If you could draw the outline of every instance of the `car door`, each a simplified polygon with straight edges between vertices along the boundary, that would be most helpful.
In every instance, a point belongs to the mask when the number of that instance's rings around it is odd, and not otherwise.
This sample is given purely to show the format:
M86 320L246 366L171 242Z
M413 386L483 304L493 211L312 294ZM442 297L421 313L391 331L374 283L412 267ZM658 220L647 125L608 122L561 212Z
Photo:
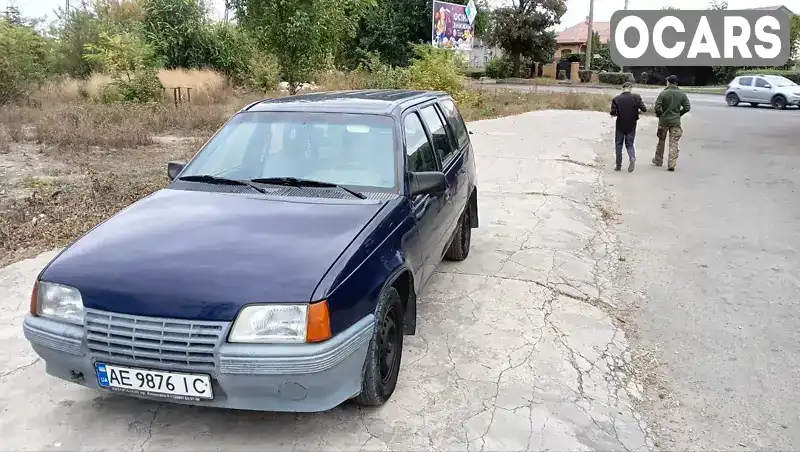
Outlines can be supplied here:
M432 143L440 162L447 181L447 189L444 195L444 202L439 220L441 224L439 232L440 236L438 246L440 257L444 254L451 238L457 226L458 220L462 210L462 204L459 195L464 190L463 178L459 176L465 174L463 162L454 144L452 135L447 126L438 104L434 103L420 108L420 114L431 138Z
M753 96L755 100L760 103L770 103L772 95L772 87L765 78L759 77L755 77L753 87Z
M417 196L411 199L412 205L412 210L417 226L417 231L419 235L419 249L417 253L420 262L414 270L415 280L424 284L433 272L438 261L437 251L439 247L441 232L439 217L444 203L444 195L434 196L428 194ZM403 117L406 164L406 172L439 171L440 167L428 135L417 112L411 110Z
M468 131L465 123L453 100L449 98L440 100L440 106L449 130L455 144L456 153L451 160L454 168L456 168L459 184L457 199L457 205L463 209L467 204L474 184L474 157Z
M741 77L736 88L736 92L739 97L741 101L750 102L754 102L754 94L752 85L753 77Z

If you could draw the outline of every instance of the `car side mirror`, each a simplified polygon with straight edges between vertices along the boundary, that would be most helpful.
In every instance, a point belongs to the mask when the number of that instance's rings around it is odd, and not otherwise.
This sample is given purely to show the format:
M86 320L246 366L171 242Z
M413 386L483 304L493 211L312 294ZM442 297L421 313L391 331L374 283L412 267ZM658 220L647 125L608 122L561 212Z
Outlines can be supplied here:
M413 172L409 174L410 189L412 197L425 194L436 195L444 193L448 187L444 173L440 172Z
M773 87L769 84L765 84L764 87L764 88L769 89Z
M183 169L185 168L186 164L182 162L168 162L168 176L170 180L174 180Z

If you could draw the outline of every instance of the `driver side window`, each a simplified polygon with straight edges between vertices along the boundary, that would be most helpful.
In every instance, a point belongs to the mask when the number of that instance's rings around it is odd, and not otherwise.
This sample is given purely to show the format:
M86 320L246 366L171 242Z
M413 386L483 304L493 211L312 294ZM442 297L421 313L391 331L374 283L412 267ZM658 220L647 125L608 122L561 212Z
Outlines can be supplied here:
M765 79L761 78L756 78L755 81L755 86L761 88L766 88L768 84L768 83Z
M411 113L404 119L404 130L406 146L407 164L407 168L408 172L438 171L437 165L433 149L420 120L419 116L415 113Z

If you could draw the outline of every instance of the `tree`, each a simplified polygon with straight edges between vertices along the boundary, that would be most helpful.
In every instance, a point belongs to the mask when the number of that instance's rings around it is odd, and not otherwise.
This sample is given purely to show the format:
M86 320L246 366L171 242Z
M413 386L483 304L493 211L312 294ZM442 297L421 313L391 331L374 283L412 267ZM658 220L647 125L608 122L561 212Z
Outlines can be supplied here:
M143 26L145 39L155 50L157 56L161 58L166 68L198 68L207 64L208 51L207 47L206 34L208 24L207 15L207 8L203 0L142 0L141 5L144 15Z
M551 27L560 23L560 19L566 11L566 0L513 0L513 6L499 8L493 11L492 16L493 23L490 41L502 48L506 53L512 56L514 63L514 73L519 74L522 57L527 57L535 61L549 61L554 53L556 40L554 32L547 30Z
M90 9L84 4L82 9L73 10L68 13L60 8L58 15L64 25L59 28L54 28L54 35L58 37L58 53L59 57L58 66L58 71L79 78L85 78L100 68L98 63L83 58L87 53L86 46L99 43L100 35L104 25Z
M359 21L375 3L375 0L232 0L232 6L241 25L250 31L261 49L275 55L280 66L282 78L288 83L290 94L296 94L299 84L309 80L313 73L329 56L338 53L347 39L354 37L358 29Z
M0 105L19 100L25 97L31 89L42 83L51 72L54 43L52 39L43 36L35 30L32 26L23 24L30 22L24 19L20 20L23 25L15 25L4 18L0 18L0 83Z
M407 66L414 55L413 49L414 45L425 42L429 42L431 38L431 8L430 2L423 0L378 0L375 8L370 8L360 21L356 35L346 48L342 57L348 66L354 67L371 54L378 54L382 62L394 66Z

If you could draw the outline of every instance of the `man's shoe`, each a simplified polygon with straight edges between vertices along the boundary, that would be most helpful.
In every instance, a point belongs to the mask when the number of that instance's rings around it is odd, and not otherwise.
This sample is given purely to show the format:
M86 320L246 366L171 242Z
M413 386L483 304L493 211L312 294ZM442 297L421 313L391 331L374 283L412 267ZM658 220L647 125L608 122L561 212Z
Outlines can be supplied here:
M621 171L621 165L617 165L616 167L615 165L615 171Z
M652 160L653 165L661 167L663 163L662 162L658 162L654 157Z
M635 159L633 159L629 161L628 171L629 173L634 171L635 167Z
M675 167L668 167L668 171L675 171Z

